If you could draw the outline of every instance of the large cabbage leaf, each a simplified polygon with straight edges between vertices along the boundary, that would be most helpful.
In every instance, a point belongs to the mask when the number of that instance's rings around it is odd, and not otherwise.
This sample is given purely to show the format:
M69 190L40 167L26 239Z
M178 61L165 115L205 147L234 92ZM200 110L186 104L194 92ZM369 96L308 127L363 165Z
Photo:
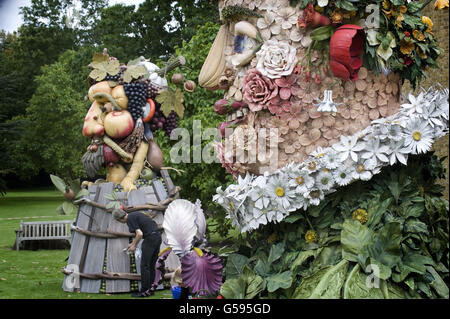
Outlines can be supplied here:
M301 283L294 293L293 298L300 299L307 299L305 298L316 299L320 298L329 299L336 299L341 297L341 289L345 281L347 272L348 264L348 260L343 260L336 265L324 268L310 276L302 279Z

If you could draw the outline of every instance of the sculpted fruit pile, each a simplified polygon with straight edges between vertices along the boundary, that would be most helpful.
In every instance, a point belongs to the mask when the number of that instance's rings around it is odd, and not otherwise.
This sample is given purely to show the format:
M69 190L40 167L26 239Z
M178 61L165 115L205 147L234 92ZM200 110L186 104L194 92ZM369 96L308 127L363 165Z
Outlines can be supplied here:
M119 184L123 190L128 191L143 183L135 183L138 178L145 179L154 176L153 171L158 172L163 165L162 153L157 144L153 139L152 130L163 129L170 135L170 131L177 126L177 116L170 114L166 117L160 110L160 105L156 100L157 96L168 87L165 74L177 67L184 65L185 61L183 57L179 57L169 62L164 69L160 69L154 64L142 57L132 61L125 65L121 65L117 59L109 56L106 51L102 53L95 54L90 66L92 70L89 76L91 86L88 92L88 100L92 103L86 115L82 132L84 136L91 138L91 143L81 160L89 178L95 178L101 168L106 166L106 177L107 181Z

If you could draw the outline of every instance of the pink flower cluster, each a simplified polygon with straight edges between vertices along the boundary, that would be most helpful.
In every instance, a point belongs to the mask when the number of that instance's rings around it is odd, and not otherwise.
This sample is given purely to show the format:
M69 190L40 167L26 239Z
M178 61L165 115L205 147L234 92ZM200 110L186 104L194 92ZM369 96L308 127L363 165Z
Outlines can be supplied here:
M289 117L294 116L298 111L298 107L301 102L308 103L312 103L314 99L318 98L320 94L320 85L314 85L315 90L312 93L310 85L312 84L309 79L299 74L300 72L293 72L291 75L282 77L273 80L263 76L257 69L250 69L244 78L242 91L244 100L248 105L251 111L255 112L268 109L272 115Z

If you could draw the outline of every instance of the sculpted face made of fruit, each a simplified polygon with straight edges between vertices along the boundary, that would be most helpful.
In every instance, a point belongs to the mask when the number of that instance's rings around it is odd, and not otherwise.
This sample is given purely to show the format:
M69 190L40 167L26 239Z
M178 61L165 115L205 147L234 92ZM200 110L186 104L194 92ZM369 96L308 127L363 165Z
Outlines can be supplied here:
M122 85L111 88L108 81L101 81L91 86L88 93L88 97L92 104L85 117L82 133L85 136L91 138L91 144L88 148L87 153L83 156L82 161L89 176L94 177L99 169L106 164L107 175L106 178L108 182L113 182L122 186L125 191L136 189L134 183L139 176L143 168L149 149L149 143L142 140L134 153L123 149L123 148L117 143L131 135L137 126L142 125L142 121L134 121L131 115L127 110L128 100ZM131 168L127 171L123 165L131 162Z
M199 76L199 85L210 90L224 90L224 98L216 102L215 109L225 119L218 127L224 136L226 127L237 127L216 147L224 168L235 176L248 172L259 175L285 166L291 162L303 163L316 149L329 147L338 142L341 136L350 136L368 127L372 120L392 115L399 110L401 81L400 76L394 73L377 74L362 66L363 43L366 35L362 22L356 18L348 17L351 23L341 25L320 14L314 7L308 6L304 9L290 5L288 0L227 1L219 0L219 7L222 24ZM268 166L268 156L261 156L257 141L263 138L269 146L271 138L277 139L276 148L268 153L275 156L275 166ZM317 42L317 28L333 25L334 33L321 47ZM245 155L237 159L236 150L245 150Z

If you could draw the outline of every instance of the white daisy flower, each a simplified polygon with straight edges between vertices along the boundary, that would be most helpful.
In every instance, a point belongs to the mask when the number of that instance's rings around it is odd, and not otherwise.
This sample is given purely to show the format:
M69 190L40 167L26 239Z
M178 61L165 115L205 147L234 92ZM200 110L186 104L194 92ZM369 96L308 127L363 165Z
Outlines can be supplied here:
M334 183L333 175L327 170L324 170L317 174L316 178L315 187L316 187L324 191L327 191L331 189Z
M255 206L256 208L262 210L260 209L268 208L271 199L268 193L267 184L267 177L265 176L258 176L252 183L253 188L251 194L250 192L250 197L253 202L254 200Z
M320 161L325 155L325 151L322 147L318 147L317 149L310 153L310 156L312 156L316 158Z
M321 168L320 161L316 159L309 159L311 160L307 160L304 165L305 165L303 169L307 170L309 173L313 173L317 171Z
M317 3L319 7L324 7L328 5L328 0L318 0Z
M363 159L370 159L379 160L382 162L389 162L389 160L386 154L389 150L388 146L383 145L382 147L380 144L380 139L378 138L373 138L372 136L372 139L366 142L364 151L361 155L362 160Z
M294 210L301 209L306 210L308 206L308 202L306 198L302 195L301 194L297 194L294 200Z
M267 187L268 186L269 195L272 199L272 201L275 201L278 205L280 209L288 210L290 208L293 201L295 197L295 190L290 189L288 182L288 175L272 175L269 179Z
M380 126L380 134L378 135L380 139L387 139L397 141L401 140L403 138L402 127L399 121L394 121L390 122Z
M279 170L280 173L288 174L286 175L291 178L296 177L300 169L300 165L296 163L292 162L290 162L290 163Z
M295 188L295 192L298 194L302 194L307 192L309 189L313 187L315 183L314 179L306 169L302 169L304 170L298 170L297 174L291 177L289 181L289 186Z
M339 167L333 172L333 176L336 183L340 186L345 186L349 184L353 180L351 171L350 170L350 169L343 165Z
M254 207L253 211L253 215L254 219L258 225L266 225L268 221L267 218L267 214L268 208L259 209L256 207Z
M354 167L352 173L352 177L355 179L360 179L364 181L367 181L371 179L374 174L373 174L372 170L375 170L376 166L376 160L372 159L368 159L364 161L363 160L358 162Z
M358 143L358 139L357 136L341 136L340 138L340 142L333 145L333 149L337 151L341 161L342 162L346 160L349 156L354 162L358 162L358 156L357 152L359 152L364 149L365 145L362 143Z
M402 108L406 110L407 115L411 115L414 113L422 114L423 110L423 105L425 101L424 96L424 92L421 92L416 98L413 94L409 93L408 97L409 103L405 103L401 105Z
M391 154L389 158L389 161L390 165L394 165L398 160L401 164L407 165L407 161L409 150L410 152L409 148L404 147L404 139L399 140L401 141L397 141L391 144L390 148Z
M413 154L424 153L430 150L433 142L433 133L427 122L423 122L416 118L407 125L404 131L405 142L405 146L409 148Z
M238 179L237 184L233 184L228 187L227 192L228 192L227 197L231 197L232 198L238 202L238 204L237 208L241 208L240 207L245 200L249 195L251 188L251 183L252 177L248 172L245 177L245 179L238 175Z
M268 222L280 222L287 216L287 212L285 210L278 206L279 207L272 207L272 209L268 210L267 213L267 218Z
M317 207L324 198L324 194L322 190L318 188L312 188L306 193L305 194L305 198L310 202L308 203Z
M332 170L335 169L341 165L341 161L340 163L338 156L337 158L337 153L333 150L332 149L328 149L324 156L323 160L324 166L328 169Z
M420 116L427 121L430 126L434 128L435 125L439 126L443 126L443 124L440 120L441 110L437 108L435 103L429 103L423 107L423 112Z

